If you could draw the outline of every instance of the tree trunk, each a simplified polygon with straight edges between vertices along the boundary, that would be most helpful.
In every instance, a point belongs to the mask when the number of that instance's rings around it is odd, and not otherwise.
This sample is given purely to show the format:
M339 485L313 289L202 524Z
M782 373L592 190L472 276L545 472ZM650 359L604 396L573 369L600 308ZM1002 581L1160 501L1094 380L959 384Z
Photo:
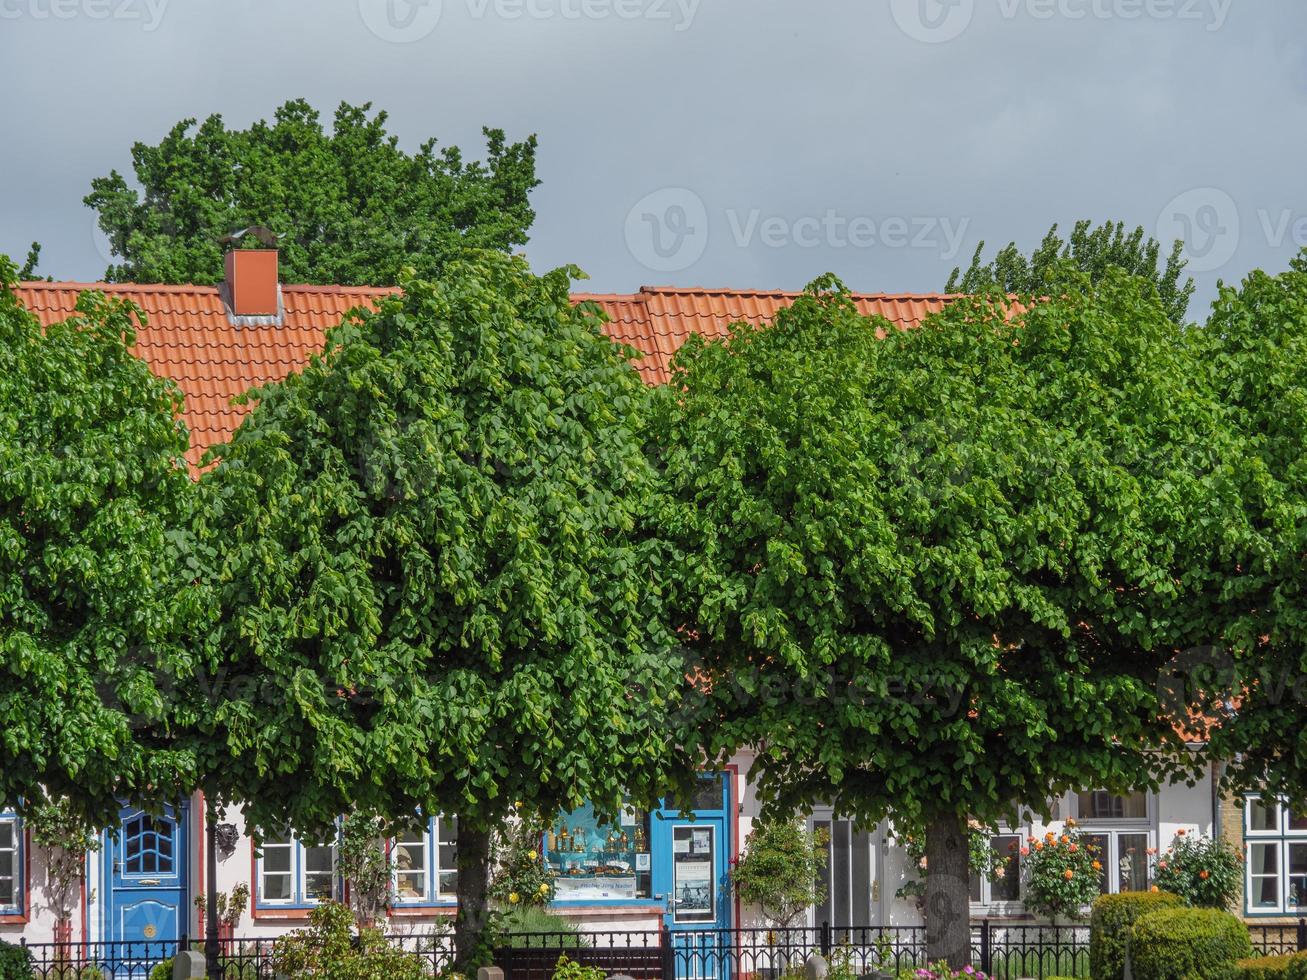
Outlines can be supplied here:
M454 971L465 976L475 976L478 967L489 964L481 961L488 952L483 947L489 916L490 858L491 835L488 831L473 827L470 821L459 819L457 832L458 906L454 928L455 962Z
M969 965L971 956L970 927L969 848L969 832L966 819L955 814L933 816L927 821L925 841L927 863L925 916L926 920L927 956L930 963L944 962L957 971Z

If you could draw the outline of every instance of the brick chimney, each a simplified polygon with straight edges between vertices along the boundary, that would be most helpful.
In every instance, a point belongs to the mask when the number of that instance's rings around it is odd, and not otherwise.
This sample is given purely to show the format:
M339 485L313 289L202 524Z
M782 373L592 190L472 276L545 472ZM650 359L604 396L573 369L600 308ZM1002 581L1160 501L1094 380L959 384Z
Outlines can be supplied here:
M230 247L225 257L225 283L232 315L239 317L276 317L279 313L279 266L276 236L266 228L255 227L239 231L222 239L223 244ZM255 235L268 247L261 249L242 249L238 244L248 235Z

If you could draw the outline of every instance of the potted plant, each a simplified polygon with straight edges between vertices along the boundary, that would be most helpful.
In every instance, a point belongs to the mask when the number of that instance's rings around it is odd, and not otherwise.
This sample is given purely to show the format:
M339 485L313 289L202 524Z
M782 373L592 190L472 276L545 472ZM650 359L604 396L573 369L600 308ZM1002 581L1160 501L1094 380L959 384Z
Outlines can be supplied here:
M234 936L235 929L248 905L250 894L249 884L241 883L234 887L230 893L220 891L216 897L216 906L218 922L218 936L223 948L227 948ZM202 924L208 909L205 895L197 895L193 903L200 914Z

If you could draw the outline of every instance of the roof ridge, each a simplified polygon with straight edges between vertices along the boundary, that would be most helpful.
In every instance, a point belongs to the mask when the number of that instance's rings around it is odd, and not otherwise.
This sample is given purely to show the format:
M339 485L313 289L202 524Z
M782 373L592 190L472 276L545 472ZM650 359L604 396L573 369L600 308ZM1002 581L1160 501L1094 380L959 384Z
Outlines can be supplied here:
M77 290L82 291L91 290L111 292L200 293L207 294L217 294L220 288L216 285L188 284L88 282L34 280L18 282L15 287L22 289L53 291ZM389 295L398 293L400 286L348 286L324 284L305 284L285 283L280 285L284 292L336 295Z
M636 297L648 295L694 295L796 298L806 295L803 290L792 290L744 288L661 285L663 286L642 286ZM871 292L851 291L850 295L856 298L901 301L939 301L959 298L962 294L930 292ZM611 294L615 297L629 294Z

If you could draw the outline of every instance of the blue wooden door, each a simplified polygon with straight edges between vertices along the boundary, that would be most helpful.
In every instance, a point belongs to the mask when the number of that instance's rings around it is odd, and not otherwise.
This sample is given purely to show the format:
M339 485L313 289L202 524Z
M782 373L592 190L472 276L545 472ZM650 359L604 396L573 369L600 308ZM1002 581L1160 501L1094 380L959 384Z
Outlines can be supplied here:
M118 827L106 832L104 851L105 887L105 938L114 944L132 944L116 949L114 958L119 960L113 976L135 976L136 966L156 957L166 943L170 950L176 940L183 938L187 923L187 808L183 806L155 816L134 808L123 809Z
M677 980L729 980L732 904L728 870L732 844L729 774L714 774L701 779L698 791L691 801L668 800L666 808L656 814L652 824L654 839L653 889L666 900L665 924L674 948ZM688 805L693 818L681 816L681 807Z

